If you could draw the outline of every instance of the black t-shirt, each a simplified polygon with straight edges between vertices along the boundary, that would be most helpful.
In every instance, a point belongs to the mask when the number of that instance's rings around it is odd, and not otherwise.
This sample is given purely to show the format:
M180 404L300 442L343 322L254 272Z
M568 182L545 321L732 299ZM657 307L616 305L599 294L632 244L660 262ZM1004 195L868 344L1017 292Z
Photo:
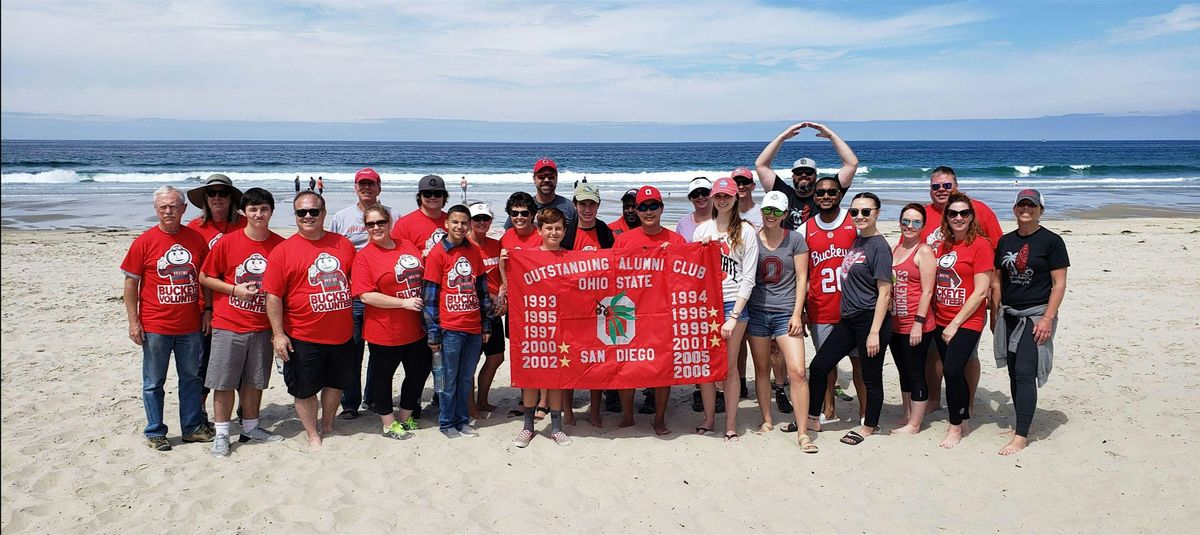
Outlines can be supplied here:
M892 256L891 249L884 237L877 234L869 237L857 237L849 251L845 255L840 273L843 278L841 282L842 290L840 310L843 317L875 308L879 295L877 280L892 281Z
M1001 279L1001 303L1017 309L1022 309L1049 303L1052 286L1051 271L1068 267L1070 263L1065 243L1060 236L1040 226L1035 232L1027 236L1021 236L1015 231L1009 233L1000 238L995 251L994 264Z
M781 226L790 230L795 230L802 226L804 222L817 213L818 209L812 195L804 197L799 196L792 184L788 183L788 179L777 175L772 190L784 193L789 201L789 216L781 221ZM843 196L848 189L838 186Z

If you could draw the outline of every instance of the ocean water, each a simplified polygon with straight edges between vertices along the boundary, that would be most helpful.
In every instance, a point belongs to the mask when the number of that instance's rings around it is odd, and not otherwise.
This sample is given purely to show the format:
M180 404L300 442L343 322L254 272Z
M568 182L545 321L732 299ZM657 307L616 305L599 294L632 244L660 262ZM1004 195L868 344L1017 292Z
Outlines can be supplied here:
M553 157L560 166L559 193L569 197L573 182L584 178L600 187L604 200L601 213L606 220L616 217L622 192L644 184L657 185L668 198L665 221L672 222L691 209L685 198L687 181L696 176L721 177L740 165L750 167L766 142L692 143L517 144L487 143L194 141L0 141L0 197L3 203L3 228L140 227L154 220L149 193L165 183L187 190L215 171L227 174L239 188L262 187L274 192L278 200L290 199L295 175L307 186L308 177L322 176L331 209L353 203L352 179L355 169L370 165L384 177L383 201L405 212L413 208L416 180L430 172L445 177L454 202L463 197L459 180L467 180L466 198L489 201L498 212L509 192L532 191L531 164L541 157ZM939 164L956 168L962 190L993 205L1001 218L1012 218L1006 207L1020 187L1038 187L1048 200L1048 217L1082 217L1100 211L1108 216L1156 214L1200 214L1200 141L973 142L849 141L861 161L852 191L873 191L885 200L884 217L889 217L907 201L928 202L928 171ZM828 141L786 141L774 165L786 177L793 159L814 157L822 174L834 174L841 164Z

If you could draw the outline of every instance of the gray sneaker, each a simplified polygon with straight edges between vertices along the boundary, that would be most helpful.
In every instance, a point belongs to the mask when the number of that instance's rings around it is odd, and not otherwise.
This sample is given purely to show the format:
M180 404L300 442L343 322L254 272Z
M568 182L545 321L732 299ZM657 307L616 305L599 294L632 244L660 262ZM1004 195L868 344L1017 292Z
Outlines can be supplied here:
M382 431L382 436L393 439L400 440L406 440L411 439L414 435L406 430L400 422L393 422L390 426Z
M469 425L465 425L460 429L458 430L462 436L467 437L479 437L479 433L475 429Z
M230 456L230 437L227 435L216 435L213 440L212 455L216 457L226 457Z
M252 441L269 443L281 441L284 439L279 435L273 434L260 427L256 427L255 429L248 431L243 431L240 435L238 442L243 443Z
M453 439L462 437L464 433L462 433L457 430L453 428L447 428L439 430L449 439Z

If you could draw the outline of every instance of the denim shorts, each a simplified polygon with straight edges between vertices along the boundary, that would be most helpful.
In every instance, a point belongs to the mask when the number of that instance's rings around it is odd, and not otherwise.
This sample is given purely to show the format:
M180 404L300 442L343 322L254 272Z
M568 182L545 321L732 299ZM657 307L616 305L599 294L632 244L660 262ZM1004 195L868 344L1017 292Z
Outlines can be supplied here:
M788 334L788 325L792 315L791 312L772 312L755 310L750 315L747 331L749 336L759 337L774 338L785 336Z
M735 301L724 302L724 316L727 320L729 318L735 306ZM738 322L746 322L749 320L749 316L748 307L744 307L737 319Z

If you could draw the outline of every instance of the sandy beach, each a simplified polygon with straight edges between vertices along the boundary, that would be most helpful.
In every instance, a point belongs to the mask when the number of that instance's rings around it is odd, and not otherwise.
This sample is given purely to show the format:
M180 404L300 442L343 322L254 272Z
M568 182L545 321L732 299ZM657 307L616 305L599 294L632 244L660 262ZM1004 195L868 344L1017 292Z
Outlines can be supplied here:
M481 438L446 441L427 413L415 439L399 442L382 438L374 415L341 422L320 453L308 454L303 432L278 373L264 396L263 424L287 438L283 443L235 445L231 458L213 458L207 444L180 444L174 366L167 380L166 420L174 451L159 454L145 446L141 431L145 422L140 393L141 351L127 337L118 265L137 232L128 230L3 230L2 235L2 411L0 527L5 533L215 531L312 533L443 532L557 533L692 532L750 533L821 532L1168 532L1193 528L1200 511L1200 449L1194 429L1200 424L1200 368L1194 356L1200 340L1200 221L1194 218L1115 218L1106 219L1047 220L1045 226L1063 234L1073 260L1056 343L1055 369L1040 396L1029 448L1009 458L996 455L1014 421L1006 371L995 368L989 332L982 339L983 374L969 436L952 451L936 447L947 426L944 410L934 413L918 436L874 436L855 448L836 440L853 424L833 424L816 438L820 454L800 454L794 434L750 432L760 424L756 403L744 399L739 408L740 444L689 433L702 419L688 407L689 389L675 388L667 420L674 434L655 438L646 415L633 428L618 429L614 414L597 430L583 419L571 430L575 444L561 449L542 434L524 451L510 444L521 422L504 416L520 395L509 387L507 364L501 369L492 398L502 408L478 424ZM889 354L885 368L884 426L899 417L896 371ZM843 419L854 416L858 401L837 405ZM895 223L880 224L895 244ZM584 410L586 394L576 393L576 410Z

